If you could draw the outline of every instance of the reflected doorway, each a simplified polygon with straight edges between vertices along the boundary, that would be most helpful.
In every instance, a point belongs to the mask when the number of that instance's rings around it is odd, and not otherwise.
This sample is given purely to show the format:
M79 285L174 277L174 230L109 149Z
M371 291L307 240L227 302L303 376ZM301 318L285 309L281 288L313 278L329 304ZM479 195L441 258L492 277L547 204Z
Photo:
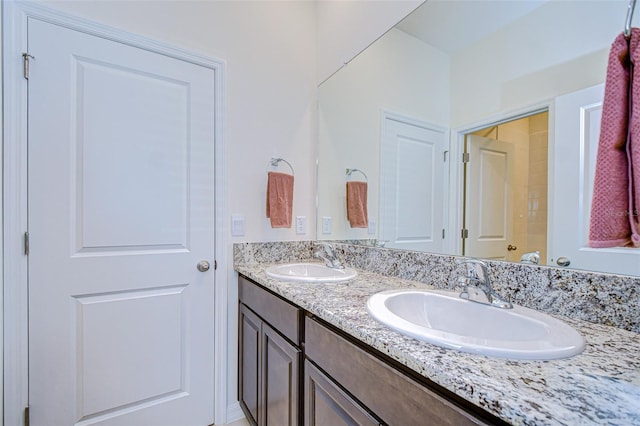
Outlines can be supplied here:
M548 162L548 111L490 126L465 135L464 146L464 206L462 242L463 255L467 256L519 262L523 254L538 251L541 264L546 259L547 245L547 204Z

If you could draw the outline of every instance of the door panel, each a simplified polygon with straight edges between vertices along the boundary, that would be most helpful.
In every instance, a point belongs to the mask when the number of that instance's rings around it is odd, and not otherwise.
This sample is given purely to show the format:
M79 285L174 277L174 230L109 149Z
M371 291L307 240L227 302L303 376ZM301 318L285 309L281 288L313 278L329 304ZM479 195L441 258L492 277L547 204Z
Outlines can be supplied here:
M304 360L304 383L305 425L314 426L331 425L335 426L344 425L381 425L369 412L346 393L311 362Z
M80 248L123 248L141 246L170 246L186 248L188 228L188 200L189 152L188 125L191 121L189 105L189 86L184 82L172 81L166 77L124 68L119 64L95 63L82 58L73 58L72 70L75 74L75 93L71 101L78 129L75 140L76 173L75 178ZM127 99L127 103L119 103L117 99ZM147 220L152 212L153 220Z
M187 336L184 306L187 291L184 286L166 289L153 289L112 294L75 297L76 305L77 342L78 414L79 418L125 405L133 401L150 401L184 393L187 376L184 347L181 343ZM143 317L145 321L130 321L138 316ZM103 356L107 350L110 356ZM105 348L105 341L110 347Z
M202 259L213 263L214 248L214 156L214 70L201 66L29 18L28 51L36 57L30 69L28 109L29 119L29 230L31 238L29 265L29 394L32 424L107 424L200 425L213 423L213 317L213 271L199 273L195 265Z
M267 426L292 426L300 424L299 418L300 414L299 409L299 375L300 361L302 352L293 345L289 343L267 324L263 323L262 328L262 396L265 406L263 424Z
M261 345L262 321L251 311L244 305L240 303L239 328L239 340L240 344L239 353L239 403L244 406L246 415L251 424L258 425L259 412L262 408L260 403L261 395L260 385L261 355L260 357Z
M468 237L465 243L465 256L480 257L492 259L506 259L508 245L513 241L513 198L514 148L512 143L495 140L474 135L468 135L469 162L467 164L467 204L465 212L465 223L468 230Z
M443 214L444 169L445 130L429 125L406 122L387 117L385 121L381 157L381 186L380 239L386 241L386 247L435 252L441 252L443 247L442 231L444 227Z

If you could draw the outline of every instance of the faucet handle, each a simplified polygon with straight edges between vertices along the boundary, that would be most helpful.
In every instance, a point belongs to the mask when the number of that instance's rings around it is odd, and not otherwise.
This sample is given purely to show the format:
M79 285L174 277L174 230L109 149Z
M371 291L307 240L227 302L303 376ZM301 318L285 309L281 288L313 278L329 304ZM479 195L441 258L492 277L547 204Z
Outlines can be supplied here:
M322 258L325 262L326 266L336 269L343 269L344 267L341 263L336 252L333 246L329 243L323 242L319 245L323 248L315 252L315 256Z
M475 259L466 259L458 262L460 264L464 264L467 268L467 275L458 278L458 282L463 283L464 287L460 297L466 299L507 309L514 307L511 303L501 297L492 287L488 271L487 264L483 261Z
M334 255L334 248L332 244L328 242L321 242L320 245L326 254L330 255Z
M488 284L490 283L487 264L484 261L476 259L464 259L456 262L461 265L465 265L467 274L469 278L473 278L477 280L485 282Z

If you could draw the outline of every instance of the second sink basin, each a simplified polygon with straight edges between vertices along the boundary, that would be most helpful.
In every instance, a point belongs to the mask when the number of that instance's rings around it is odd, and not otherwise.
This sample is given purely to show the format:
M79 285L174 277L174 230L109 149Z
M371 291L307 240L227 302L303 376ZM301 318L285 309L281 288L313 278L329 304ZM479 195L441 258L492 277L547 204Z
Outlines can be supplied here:
M339 269L331 268L321 264L311 263L292 263L269 267L265 271L268 276L276 279L288 281L313 282L339 282L351 280L357 276L357 272L353 269L349 268Z
M543 360L566 358L580 353L584 350L585 342L581 335L566 323L543 313L516 305L511 309L504 309L459 298L456 292L413 289L384 291L371 296L367 304L368 311L376 319L391 328L403 334L443 347L468 352L514 359Z

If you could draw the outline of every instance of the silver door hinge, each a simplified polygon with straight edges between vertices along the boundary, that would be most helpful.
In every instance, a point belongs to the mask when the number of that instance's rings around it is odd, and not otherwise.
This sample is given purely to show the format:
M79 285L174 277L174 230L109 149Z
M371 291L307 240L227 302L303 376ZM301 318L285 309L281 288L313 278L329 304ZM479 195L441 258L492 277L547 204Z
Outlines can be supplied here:
M25 231L23 239L24 243L24 253L25 255L29 255L29 248L30 250L29 243L29 233Z
M445 239L445 229L442 229L442 239Z
M26 406L24 410L24 426L29 426L30 422L30 407L28 406Z
M461 232L461 238L466 239L464 238L468 238L469 233L467 229L462 229Z
M217 260L214 260L214 270L217 270Z
M462 162L464 163L468 163L470 159L469 153L466 152L462 154Z
M25 53L22 54L23 58L23 74L25 79L28 80L29 78L29 71L30 59L35 59L35 57L25 52Z

